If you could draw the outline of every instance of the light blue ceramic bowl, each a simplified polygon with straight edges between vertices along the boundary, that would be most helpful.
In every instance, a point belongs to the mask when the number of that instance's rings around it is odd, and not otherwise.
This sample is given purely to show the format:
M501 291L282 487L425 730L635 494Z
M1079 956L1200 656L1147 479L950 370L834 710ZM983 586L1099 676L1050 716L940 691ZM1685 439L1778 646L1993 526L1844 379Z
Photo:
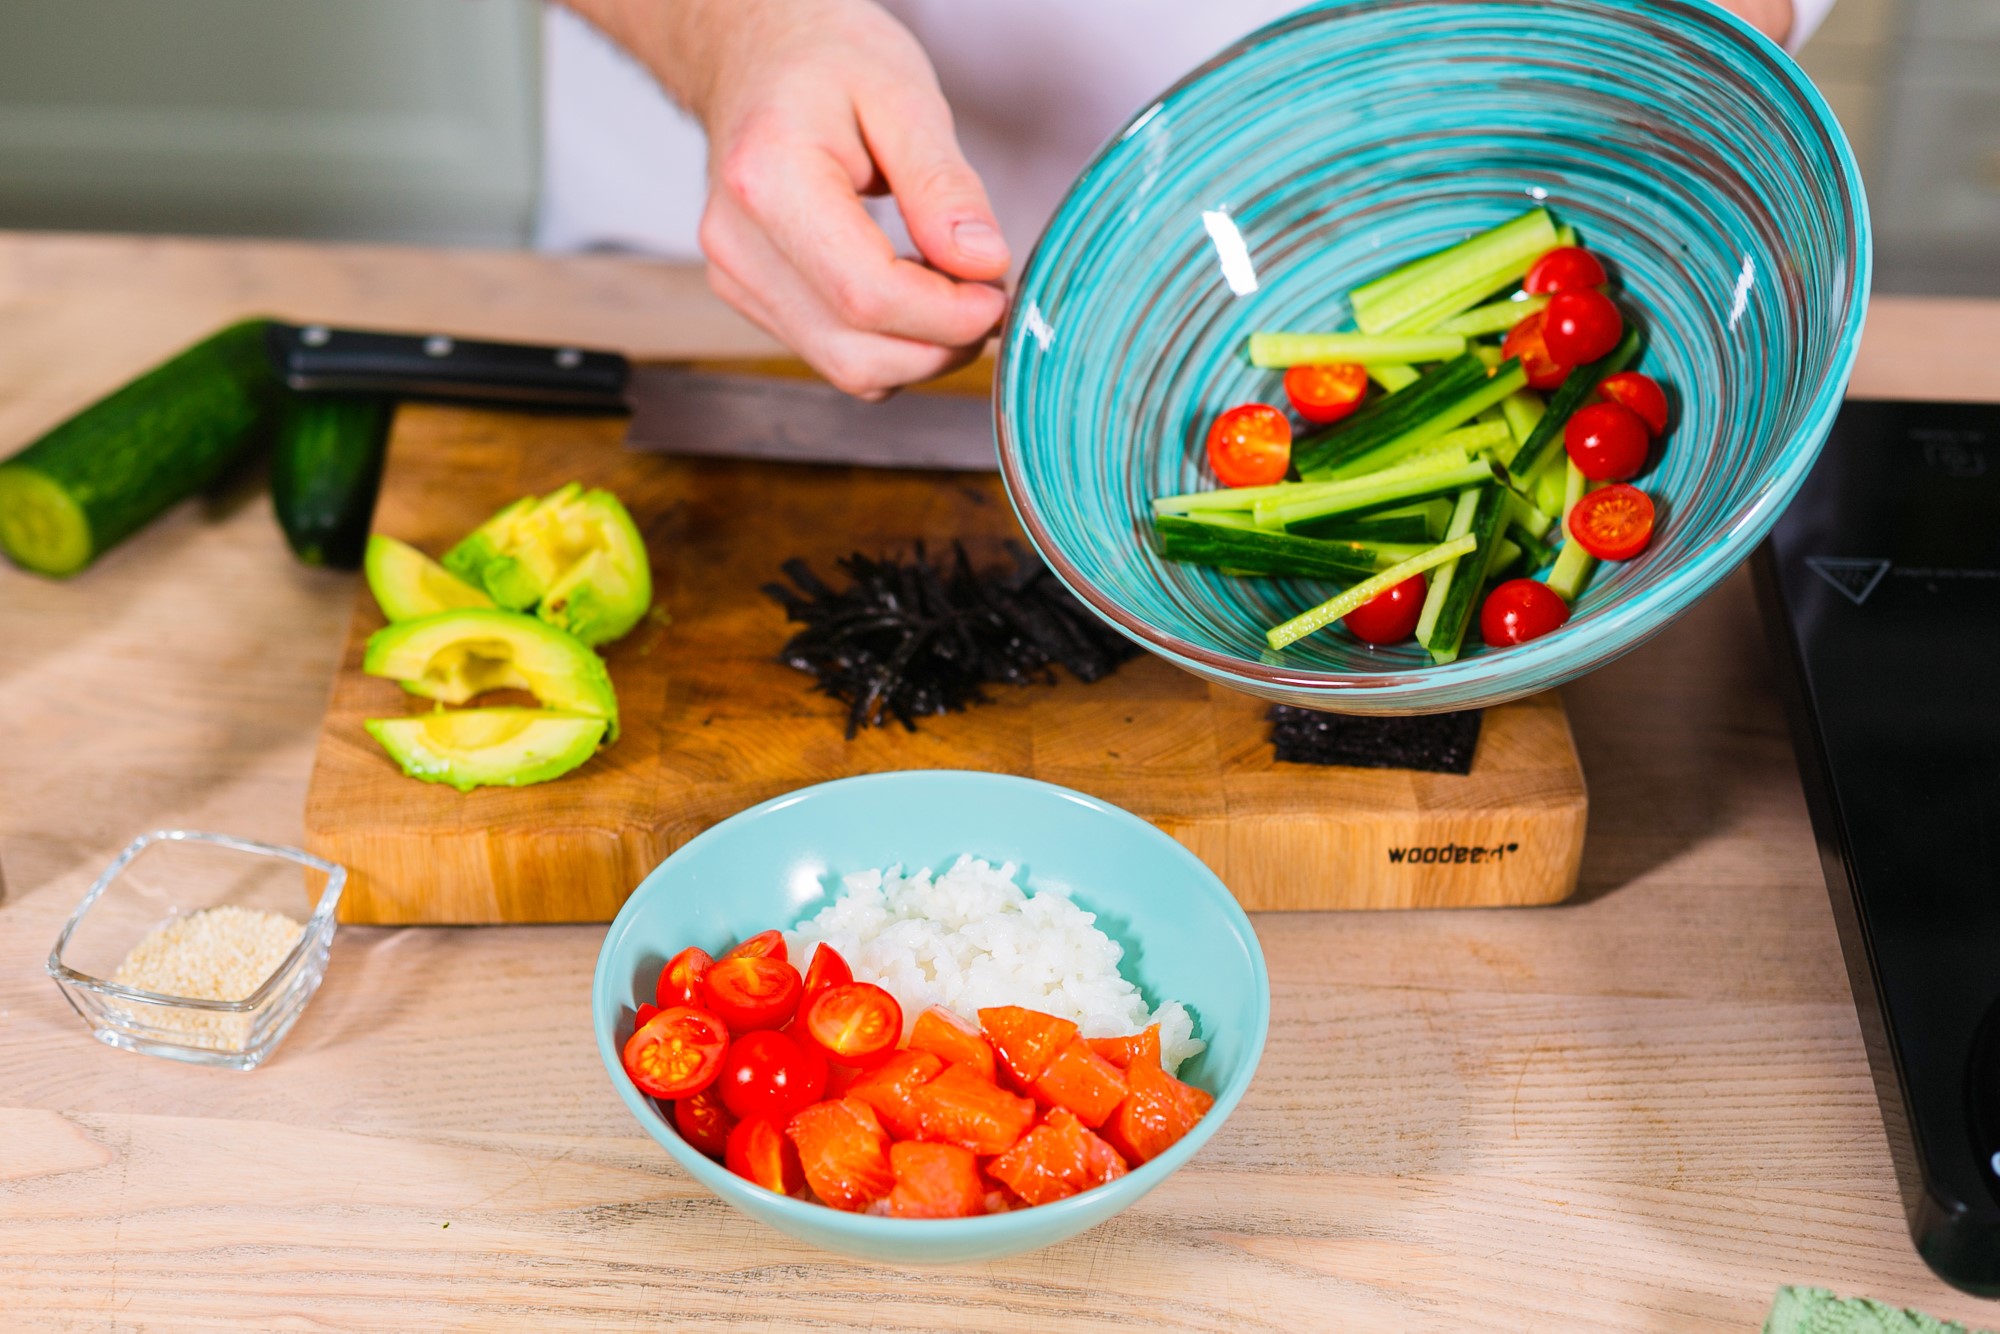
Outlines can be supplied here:
M833 1251L899 1263L944 1263L996 1258L1051 1244L1097 1224L1135 1202L1188 1160L1225 1121L1247 1088L1263 1051L1269 1019L1269 987L1261 949L1244 913L1221 882L1193 855L1146 821L1086 795L1035 781L987 772L911 771L852 778L810 787L742 812L701 834L666 860L643 881L611 925L593 979L592 1010L598 1049L618 1094L641 1124L686 1171L734 1206L784 1232ZM943 869L967 852L995 863L1018 863L1027 886L1062 884L1126 950L1124 967L1154 1005L1170 997L1187 1004L1209 1049L1183 1066L1180 1076L1212 1093L1217 1101L1196 1128L1166 1153L1110 1184L1053 1204L985 1218L906 1220L852 1214L775 1195L734 1175L686 1144L655 1101L639 1093L622 1071L620 1052L639 1002L649 1000L664 960L690 944L715 953L760 929L792 925L836 897L843 874L898 864Z
M1698 0L1330 0L1257 32L1196 71L1135 118L1073 186L1029 260L1002 343L995 402L1004 479L1035 546L1088 606L1143 645L1201 676L1275 700L1342 712L1425 712L1485 705L1540 690L1599 666L1663 628L1750 553L1802 482L1837 411L1858 347L1872 258L1865 199L1850 148L1824 102L1790 58L1728 14ZM1376 651L1335 630L1270 654L1264 630L1330 595L1324 584L1236 579L1158 559L1141 535L1151 497L1211 487L1200 442L1215 413L1239 401L1283 401L1278 374L1251 369L1242 351L1252 330L1342 327L1348 288L1542 203L1607 259L1650 338L1640 366L1668 385L1678 418L1645 484L1661 505L1660 527L1648 554L1601 570L1563 631L1515 649L1475 648L1441 668L1412 647Z

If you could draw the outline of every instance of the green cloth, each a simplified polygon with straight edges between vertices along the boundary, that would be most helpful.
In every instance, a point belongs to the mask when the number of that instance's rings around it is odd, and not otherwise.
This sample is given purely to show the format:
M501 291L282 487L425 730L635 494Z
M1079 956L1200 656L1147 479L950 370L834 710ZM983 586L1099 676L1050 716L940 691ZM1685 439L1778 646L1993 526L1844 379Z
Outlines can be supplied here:
M1917 1311L1896 1308L1865 1298L1844 1299L1822 1288L1781 1287L1763 1329L1763 1334L1993 1334L1993 1331L1975 1331L1955 1322L1939 1320Z

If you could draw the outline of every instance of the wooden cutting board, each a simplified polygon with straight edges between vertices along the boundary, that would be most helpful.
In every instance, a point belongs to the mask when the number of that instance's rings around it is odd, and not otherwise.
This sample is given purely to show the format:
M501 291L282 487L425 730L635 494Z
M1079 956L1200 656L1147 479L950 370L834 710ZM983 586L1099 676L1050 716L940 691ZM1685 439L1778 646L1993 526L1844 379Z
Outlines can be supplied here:
M622 739L568 777L528 788L458 791L404 777L364 731L362 719L420 711L424 704L360 670L365 639L384 622L362 586L320 740L305 818L309 848L351 869L342 920L377 923L607 921L648 870L699 832L743 808L808 784L885 769L966 768L1024 774L1093 794L1148 818L1203 857L1251 910L1548 904L1572 893L1581 851L1587 799L1566 716L1555 693L1488 710L1470 776L1277 764L1261 701L1204 682L1145 654L1100 683L993 689L995 702L960 714L844 739L844 706L811 690L811 680L774 660L790 631L781 610L758 590L794 554L833 577L835 557L965 541L977 564L1002 559L1002 541L1020 534L997 476L682 461L624 451L621 421L408 405L397 416L374 526L436 555L506 502L574 480L615 490L634 513L652 554L658 615L604 652L621 703Z

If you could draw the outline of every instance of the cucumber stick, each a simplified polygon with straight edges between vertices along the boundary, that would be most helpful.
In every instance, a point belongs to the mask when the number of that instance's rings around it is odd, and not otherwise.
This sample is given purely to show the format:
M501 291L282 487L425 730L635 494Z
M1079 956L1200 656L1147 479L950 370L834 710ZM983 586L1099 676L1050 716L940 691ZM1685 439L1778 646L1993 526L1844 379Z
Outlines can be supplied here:
M1367 334L1426 328L1426 315L1432 323L1455 314L1521 277L1534 260L1556 245L1557 232L1547 212L1537 209L1350 292L1356 326Z
M1168 560L1216 566L1244 574L1318 578L1350 583L1369 577L1380 566L1377 550L1351 543L1319 540L1283 534L1209 524L1176 516L1160 516L1153 521L1161 555Z
M1421 641L1437 664L1455 661L1483 590L1486 571L1510 512L1510 491L1496 484L1481 488L1466 535L1475 540L1477 554L1461 559L1429 636Z
M1454 560L1441 565L1430 577L1425 600L1415 632L1415 639L1421 645L1429 639L1441 613L1460 561ZM1480 494L1480 487L1466 489L1457 498L1445 535L1447 540L1462 538L1469 531Z
M1397 435L1442 404L1453 401L1486 378L1487 373L1476 357L1467 354L1433 368L1401 391L1376 399L1339 424L1298 438L1293 445L1293 464L1302 476L1332 470L1348 460L1364 454Z
M284 407L273 448L270 488L278 521L294 554L305 564L351 569L361 564L395 404L385 396L365 394L323 394L296 396Z
M26 569L57 577L73 574L172 506L207 488L269 431L282 390L264 351L265 321L252 319L226 328L67 419L0 466L0 550Z
M1525 386L1525 374L1516 360L1503 363L1488 377L1483 365L1477 378L1457 395L1418 410L1401 421L1401 429L1361 453L1342 454L1310 466L1299 464L1300 475L1309 481L1361 475L1391 465L1433 443Z
M1325 602L1267 631L1267 646L1273 650L1281 649L1345 616L1382 593L1413 576L1474 552L1477 540L1468 535L1431 548L1357 584Z
M1347 333L1302 333L1269 331L1252 333L1249 342L1249 357L1254 366L1267 369L1327 363L1393 364L1447 360L1463 355L1467 350L1464 336L1424 334L1375 336Z
M1524 296L1496 301L1476 307L1442 321L1427 332L1433 335L1457 335L1473 337L1509 332L1514 325L1544 309L1550 300L1547 294L1530 294Z

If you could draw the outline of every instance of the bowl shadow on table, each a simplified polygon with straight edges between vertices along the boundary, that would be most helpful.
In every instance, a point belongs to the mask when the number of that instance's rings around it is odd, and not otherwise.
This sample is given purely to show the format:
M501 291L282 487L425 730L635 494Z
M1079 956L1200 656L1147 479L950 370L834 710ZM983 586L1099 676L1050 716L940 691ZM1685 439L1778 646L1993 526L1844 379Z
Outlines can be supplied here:
M1746 747L1783 742L1783 720L1746 570L1739 569L1692 610L1645 645L1563 690L1589 795L1589 823L1574 904L1599 899L1677 859L1729 824L1765 766L1744 763ZM1634 700L1649 701L1654 712L1638 712Z

